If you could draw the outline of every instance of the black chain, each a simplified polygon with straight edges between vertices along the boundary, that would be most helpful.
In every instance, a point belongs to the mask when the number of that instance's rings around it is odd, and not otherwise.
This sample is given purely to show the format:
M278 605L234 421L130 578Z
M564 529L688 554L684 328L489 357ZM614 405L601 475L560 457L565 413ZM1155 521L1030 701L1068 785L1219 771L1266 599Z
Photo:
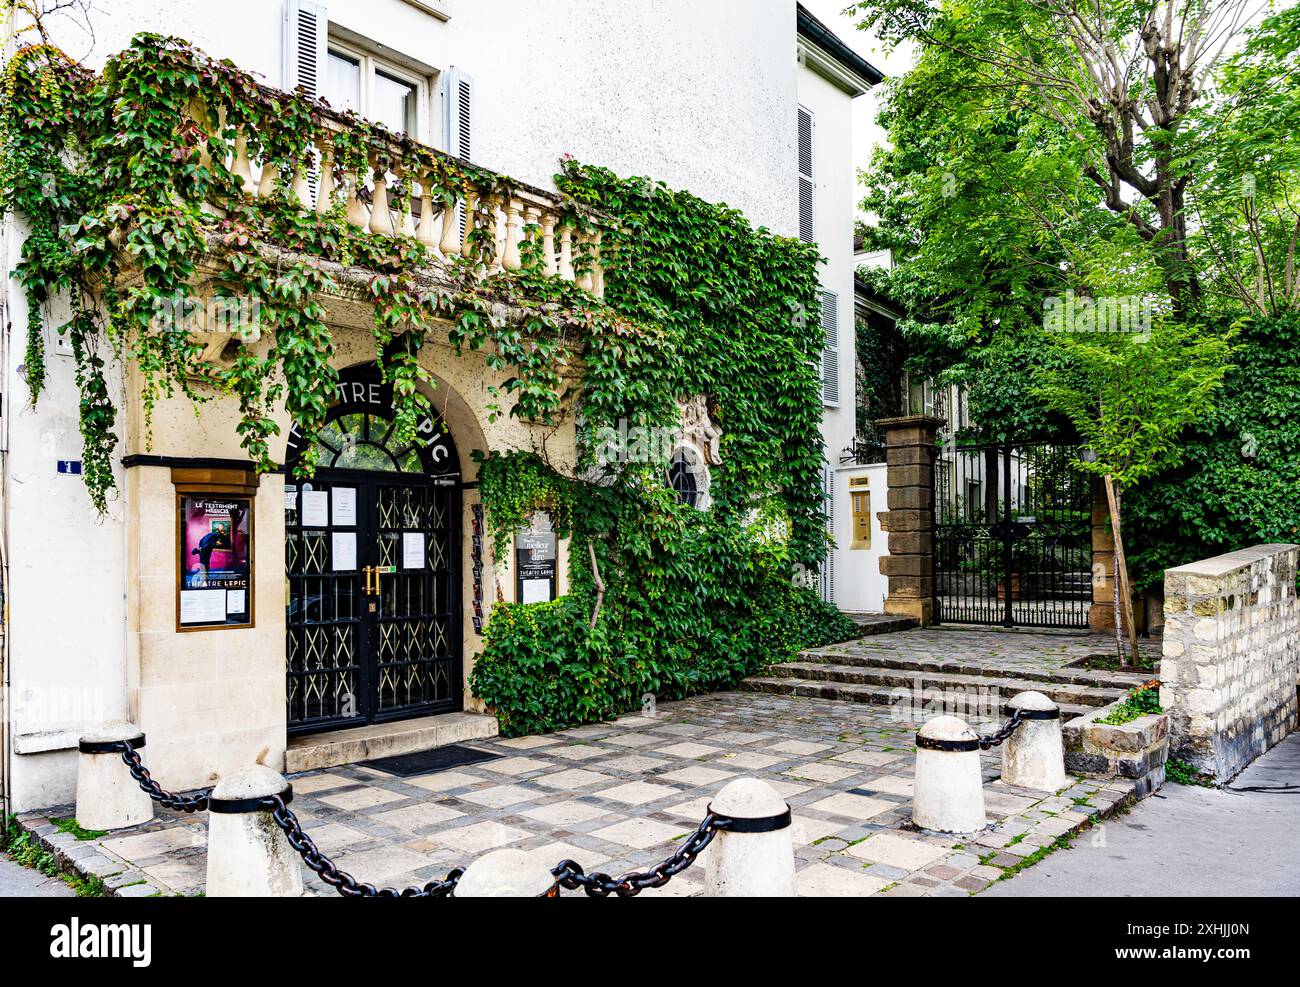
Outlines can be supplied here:
M127 741L121 741L118 747L132 777L150 798L167 808L179 811L188 812L205 811L208 807L211 788L191 795L180 795L165 791L151 776L149 770L145 767L139 754Z
M270 811L275 822L285 834L290 844L301 856L305 864L327 884L343 896L356 897L449 897L466 869L460 867L452 868L445 880L429 882L421 886L409 886L403 889L391 888L377 888L371 884L358 882L351 874L338 868L330 858L320 851L303 829L295 814L289 808L280 794L262 800L264 806Z
M552 871L559 885L570 890L581 888L591 897L606 897L613 894L619 897L635 897L644 889L662 887L674 876L689 867L711 842L717 832L728 829L731 824L731 820L709 813L701 822L695 832L668 858L650 870L642 872L630 872L616 878L604 873L585 874L581 866L571 860L562 860Z
M1018 708L1013 710L1009 719L994 733L979 738L979 747L983 750L988 750L1005 742L1022 722L1022 712Z
M634 897L647 888L658 888L692 865L718 832L730 829L733 821L709 812L691 836L669 857L648 871L626 873L616 878L601 872L586 874L581 866L572 860L562 860L551 872L558 886L571 890L581 888L592 897ZM350 897L451 897L465 870L462 866L453 868L444 880L401 888L378 888L371 884L359 882L352 874L342 870L318 848L280 794L260 799L260 806L268 812L307 866L339 894ZM151 798L168 808L189 813L208 809L211 789L187 796L166 792L151 776L137 752L125 741L119 748L132 777ZM1020 721L1017 713L992 739L979 741L984 746L1002 742Z

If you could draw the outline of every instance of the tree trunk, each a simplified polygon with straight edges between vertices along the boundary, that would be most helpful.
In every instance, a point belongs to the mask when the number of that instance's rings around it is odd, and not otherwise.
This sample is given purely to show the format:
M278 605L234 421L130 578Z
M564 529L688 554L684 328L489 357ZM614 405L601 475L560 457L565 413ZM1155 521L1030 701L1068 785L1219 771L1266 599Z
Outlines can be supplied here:
M1115 487L1112 476L1108 474L1104 478L1112 529L1116 560L1118 564L1120 590L1124 614L1128 626L1132 663L1136 665L1138 657L1138 652L1129 579L1121 532L1120 497Z

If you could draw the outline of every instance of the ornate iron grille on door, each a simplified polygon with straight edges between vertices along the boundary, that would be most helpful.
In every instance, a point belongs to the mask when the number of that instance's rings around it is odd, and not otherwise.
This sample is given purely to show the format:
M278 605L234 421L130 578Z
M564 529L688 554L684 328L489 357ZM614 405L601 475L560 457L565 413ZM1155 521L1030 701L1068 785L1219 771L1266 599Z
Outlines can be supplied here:
M460 522L459 458L442 425L428 418L418 426L425 443L399 444L392 433L391 392L371 366L341 373L338 402L318 435L309 439L292 434L287 461L294 464L309 441L316 446L321 468L311 480L286 479L287 715L290 732L305 732L459 709L461 701Z
M939 619L946 622L1087 628L1091 596L1091 499L1089 478L1070 466L1075 450L1047 444L957 445L945 450L935 464L935 605Z

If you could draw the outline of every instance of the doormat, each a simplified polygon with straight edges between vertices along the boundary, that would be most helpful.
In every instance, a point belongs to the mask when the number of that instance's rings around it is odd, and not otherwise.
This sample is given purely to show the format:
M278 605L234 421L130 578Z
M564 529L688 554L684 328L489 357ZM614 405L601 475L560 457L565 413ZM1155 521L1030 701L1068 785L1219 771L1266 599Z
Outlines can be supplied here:
M363 766L401 777L411 777L498 759L504 755L460 745L454 744L423 751L386 757L359 763Z

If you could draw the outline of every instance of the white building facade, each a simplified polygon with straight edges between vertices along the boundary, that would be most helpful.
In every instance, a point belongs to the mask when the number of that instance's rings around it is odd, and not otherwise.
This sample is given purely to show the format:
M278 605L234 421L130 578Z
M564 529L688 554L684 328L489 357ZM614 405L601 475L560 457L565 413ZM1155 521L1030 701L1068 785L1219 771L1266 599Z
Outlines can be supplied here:
M65 52L95 69L140 31L178 36L282 89L299 86L441 149L547 190L562 154L653 179L738 208L756 225L816 241L826 259L822 278L829 342L824 363L824 449L832 488L841 451L854 441L852 220L855 196L848 106L880 76L790 0L675 0L654 4L570 0L524 3L507 0L123 0L85 24L64 16L46 25ZM73 359L50 330L47 387L37 407L27 406L22 364L27 300L13 276L5 280L2 427L5 620L4 798L10 811L69 801L75 788L76 740L88 723L128 717L146 729L154 773L171 788L199 787L217 773L258 758L275 767L320 766L295 750L286 716L285 613L297 598L277 580L261 579L248 605L258 618L233 649L222 635L181 634L176 615L174 497L201 479L239 494L241 481L222 472L243 455L227 419L155 426L155 450L126 442L116 476L119 497L98 517L75 471L81 453ZM262 477L255 509L257 566L280 565L303 491L281 476ZM438 370L460 403L446 412L464 477L470 477L469 451L482 444L484 387L453 369ZM467 687L450 693L463 718L421 736L426 746L488 730ZM470 559L475 492L466 490L452 548ZM11 216L3 229L3 263L12 276L26 230ZM342 759L383 750L341 742L313 749L318 759ZM466 676L475 640L467 615L458 627ZM506 599L514 599L516 581L507 569L498 581ZM140 522L142 506L151 503L161 521ZM834 564L849 543L838 526ZM131 383L120 374L114 385L125 395ZM472 594L466 563L462 600ZM566 547L559 546L560 592Z

